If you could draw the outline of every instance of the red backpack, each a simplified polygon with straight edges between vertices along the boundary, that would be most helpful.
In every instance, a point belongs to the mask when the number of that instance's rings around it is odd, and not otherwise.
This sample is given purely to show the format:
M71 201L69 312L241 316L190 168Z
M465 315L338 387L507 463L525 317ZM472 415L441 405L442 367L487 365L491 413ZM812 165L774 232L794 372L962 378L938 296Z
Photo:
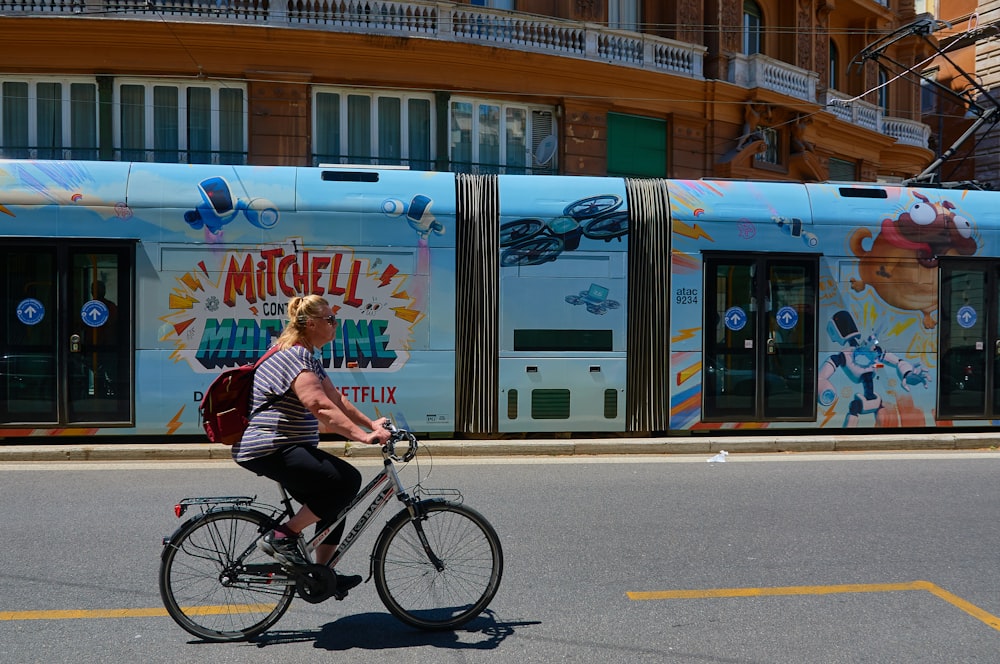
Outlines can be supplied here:
M254 376L256 368L266 359L279 349L275 346L270 349L256 362L224 371L215 378L206 391L199 407L204 429L210 441L230 445L239 442L253 414L250 409ZM283 395L275 395L257 410L262 410L270 405Z

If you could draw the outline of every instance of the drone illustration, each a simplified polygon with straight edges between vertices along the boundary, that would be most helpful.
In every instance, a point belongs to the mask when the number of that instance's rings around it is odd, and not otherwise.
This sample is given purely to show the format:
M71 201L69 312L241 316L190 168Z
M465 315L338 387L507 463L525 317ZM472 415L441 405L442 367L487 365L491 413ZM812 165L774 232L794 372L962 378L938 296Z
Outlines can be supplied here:
M617 309L621 306L619 301L608 298L609 288L596 283L592 283L588 290L579 292L577 295L569 295L565 297L565 301L573 305L585 305L587 311L592 314L599 315L604 315L608 310Z
M213 235L218 233L242 212L251 224L262 229L269 229L276 225L280 213L274 203L266 199L260 198L245 200L234 196L227 181L221 177L212 177L199 182L199 189L203 202L194 209L184 212L184 220L194 229L204 228Z
M580 199L565 207L562 215L551 219L525 218L504 223L500 229L500 246L505 248L501 256L501 266L508 267L519 265L538 265L554 260L564 251L573 251L578 248L581 237L608 242L612 239L619 238L628 231L628 211L619 209L624 201L619 195L607 194Z

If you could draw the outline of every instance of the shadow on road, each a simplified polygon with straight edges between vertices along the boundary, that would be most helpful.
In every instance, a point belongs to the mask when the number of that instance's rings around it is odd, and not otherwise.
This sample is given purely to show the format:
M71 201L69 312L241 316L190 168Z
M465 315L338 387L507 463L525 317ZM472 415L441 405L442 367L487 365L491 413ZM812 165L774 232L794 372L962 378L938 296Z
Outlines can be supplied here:
M488 610L458 630L435 632L418 630L402 624L388 613L369 613L347 616L325 625L318 630L298 631L270 631L254 639L253 643L261 648L285 643L314 641L316 648L331 651L345 651L355 649L375 650L427 646L458 650L493 650L515 632L515 628L541 624L537 621L498 622L494 613Z

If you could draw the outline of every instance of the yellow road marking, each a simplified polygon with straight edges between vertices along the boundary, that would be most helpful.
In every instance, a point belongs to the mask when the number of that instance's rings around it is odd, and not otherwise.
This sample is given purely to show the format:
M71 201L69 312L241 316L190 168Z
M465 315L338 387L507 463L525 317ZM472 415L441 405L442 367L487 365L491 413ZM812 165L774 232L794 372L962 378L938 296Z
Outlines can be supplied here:
M629 599L640 600L692 599L818 595L846 593L869 593L923 590L927 591L1000 632L1000 619L965 600L928 581L915 581L908 583L884 584L857 584L814 586L799 586L744 588L626 592Z
M168 613L164 608L139 608L135 609L62 610L14 611L0 611L0 621L89 619L106 618L167 617ZM274 605L226 605L191 607L184 608L187 615L210 615L270 611Z

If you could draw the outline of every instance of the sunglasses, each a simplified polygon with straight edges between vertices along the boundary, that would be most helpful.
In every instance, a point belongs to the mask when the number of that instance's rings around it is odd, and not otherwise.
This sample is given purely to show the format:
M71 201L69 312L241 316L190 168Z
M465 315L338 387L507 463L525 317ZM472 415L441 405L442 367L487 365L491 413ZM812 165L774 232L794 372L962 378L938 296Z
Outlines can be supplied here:
M333 315L328 316L316 316L312 318L326 321L331 325L336 325L337 321L336 317Z

